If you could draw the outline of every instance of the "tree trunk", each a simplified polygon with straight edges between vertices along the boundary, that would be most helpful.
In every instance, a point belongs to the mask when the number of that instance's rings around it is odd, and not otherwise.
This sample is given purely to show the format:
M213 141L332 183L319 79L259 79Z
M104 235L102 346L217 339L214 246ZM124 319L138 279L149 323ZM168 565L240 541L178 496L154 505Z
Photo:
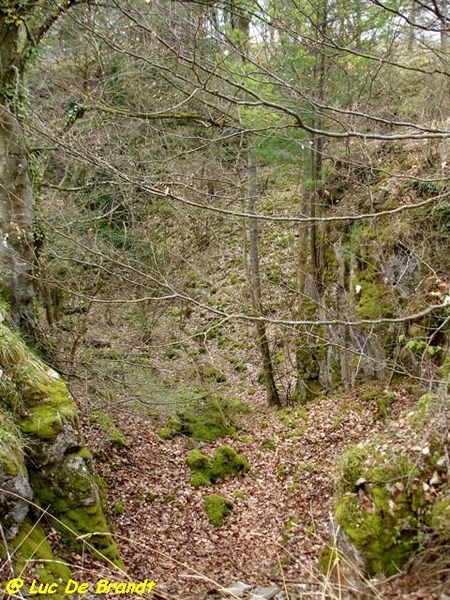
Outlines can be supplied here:
M249 218L249 275L253 306L256 316L262 316L262 296L259 263L258 236L258 218L255 216ZM281 403L275 381L273 363L266 329L266 325L264 321L257 321L256 327L258 339L258 343L261 354L268 404L280 406ZM250 139L248 147L248 213L253 215L257 214L256 206L257 202L257 195L256 182L257 176L253 145Z
M32 224L33 193L28 170L28 155L21 125L17 118L4 107L0 107L0 233L1 239L0 262L0 276L4 294L11 302L12 315L16 324L30 334L34 334L34 254Z
M23 104L23 77L26 59L20 50L22 42L23 32L19 22L11 22L11 15L0 10L0 283L1 295L8 300L14 322L26 333L34 337L35 331L34 306L34 250L32 226L33 194L29 173L28 153L22 125L17 117ZM14 10L21 11L21 7L17 5ZM17 19L22 15L17 12Z

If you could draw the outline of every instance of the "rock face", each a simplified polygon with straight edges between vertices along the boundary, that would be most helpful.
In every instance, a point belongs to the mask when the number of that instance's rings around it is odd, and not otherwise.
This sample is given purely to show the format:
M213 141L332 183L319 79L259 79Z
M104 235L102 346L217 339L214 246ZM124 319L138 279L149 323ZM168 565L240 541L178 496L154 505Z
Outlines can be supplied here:
M27 500L31 500L46 509L51 517L56 517L51 524L69 544L76 545L78 536L92 533L87 550L104 556L118 565L122 565L116 545L111 538L102 506L100 484L94 473L91 454L83 447L78 426L77 407L61 377L46 365L26 347L22 340L5 325L5 308L0 311L0 441L0 522L5 525L6 535L14 547L16 541L19 545L19 556L30 552L30 557L37 550L28 543L23 545L24 531L29 529L33 519ZM41 544L43 535L37 535Z
M438 309L424 317L419 315L433 305L445 304L450 294L449 284L435 274L448 271L447 264L440 264L440 255L431 251L420 256L416 249L430 247L423 226L424 212L406 228L401 216L382 217L375 222L362 220L347 224L338 223L319 228L318 241L319 268L315 277L304 275L299 317L308 321L330 321L322 326L307 326L298 328L296 362L298 379L293 398L304 402L323 391L341 386L350 390L365 381L384 379L392 371L420 373L421 355L426 347L428 361L439 364L448 346L448 334L444 324L446 313ZM393 322L406 314L418 316L407 321ZM393 321L383 323L383 318ZM432 225L439 229L439 223Z
M385 435L365 444L350 448L341 455L338 466L337 497L335 508L335 521L343 536L334 535L334 551L325 553L322 562L323 569L329 571L343 557L343 564L354 564L361 573L370 576L378 574L392 575L400 570L410 556L428 540L435 539L447 545L450 541L450 491L449 468L447 451L448 435L446 428L450 411L446 389L437 394L427 394L422 397L413 410L391 425Z

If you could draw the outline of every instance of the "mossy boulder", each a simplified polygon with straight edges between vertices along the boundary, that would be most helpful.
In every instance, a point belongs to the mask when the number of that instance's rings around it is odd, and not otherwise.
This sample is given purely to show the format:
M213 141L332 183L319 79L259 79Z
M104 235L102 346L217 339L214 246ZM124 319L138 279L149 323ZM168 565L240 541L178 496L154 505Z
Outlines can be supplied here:
M220 495L212 494L204 497L204 506L210 523L215 527L220 527L224 524L224 519L230 514L233 508L233 502L229 499Z
M197 449L194 449L189 452L188 459L188 465L192 471L192 475L190 483L194 487L206 486L211 484L212 470L212 462L210 458Z
M212 463L212 482L229 475L235 476L250 470L250 466L246 458L243 454L237 453L231 446L220 446L214 453Z
M158 430L158 435L164 439L171 439L178 435L185 435L197 441L213 441L223 437L232 437L236 434L235 419L237 414L244 411L245 407L240 402L213 397L194 402L179 410L169 418L164 428Z
M55 556L49 542L45 532L41 524L32 523L28 518L22 524L17 535L11 544L10 551L14 556L16 569L18 573L26 572L29 565L32 569L33 578L35 578L41 583L66 583L71 576L71 571L68 565L61 557ZM58 595L52 595L53 598L58 598Z
M54 465L48 465L36 471L31 471L31 481L34 492L41 505L47 507L50 514L57 517L53 525L63 538L75 547L80 545L80 540L83 535L87 542L87 547L96 555L106 558L119 566L123 567L117 548L110 534L108 525L103 511L101 495L95 480L91 455L85 448L75 453L68 454L55 470Z
M235 476L248 471L250 466L245 456L237 452L232 448L228 446L222 446L215 450L212 460L198 449L190 450L188 457L188 464L192 472L191 483L192 487L199 487L209 485L221 478L228 476Z
M335 521L362 560L364 573L369 576L382 573L389 576L399 571L411 555L426 539L435 534L440 540L450 541L450 503L448 499L449 489L446 470L445 449L442 445L441 422L443 406L438 397L433 394L428 394L419 401L414 409L389 426L385 434L365 444L348 449L339 457L336 487Z
M99 478L94 475L92 461L89 451L84 448L81 441L77 407L63 380L57 372L43 363L5 323L6 315L4 307L0 307L0 519L12 544L19 544L21 549L16 555L32 556L38 554L39 548L34 547L34 542L44 548L41 534L34 524L27 500L33 499L35 504L44 507L49 518L54 517L52 525L74 546L79 546L81 535L86 541L86 548L95 554L103 556L118 565L123 566L116 546L112 541L103 510ZM23 534L26 516L30 519L28 526L32 535ZM30 546L29 552L24 552Z

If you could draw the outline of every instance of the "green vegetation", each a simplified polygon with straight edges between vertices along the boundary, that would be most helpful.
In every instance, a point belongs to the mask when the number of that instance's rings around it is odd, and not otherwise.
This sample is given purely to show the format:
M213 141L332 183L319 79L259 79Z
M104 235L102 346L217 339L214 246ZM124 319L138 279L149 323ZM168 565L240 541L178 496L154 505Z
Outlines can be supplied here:
M98 426L104 434L104 440L107 445L113 446L119 449L125 449L129 448L129 442L127 438L114 423L110 415L102 411L95 411L89 418L89 422Z
M190 450L188 457L188 464L192 472L192 476L190 482L193 487L199 487L209 485L215 482L219 479L229 476L235 476L249 471L250 467L248 462L244 455L238 453L232 448L228 446L222 446L215 451L212 459L197 449Z
M176 414L171 416L168 420L165 427L157 431L158 435L164 439L171 439L177 435L185 435L190 437L197 441L212 441L222 437L233 437L236 433L236 418L238 414L248 412L247 406L238 400L230 399L224 399L213 396L198 401L178 410Z
M109 560L123 568L123 564L116 546L113 540L103 511L101 498L97 487L94 483L94 476L91 455L84 449L66 456L57 470L51 465L29 473L36 498L42 506L49 507L49 512L58 519L54 523L55 528L67 542L76 547L80 547L80 536L86 536L86 545L95 555Z
M70 568L66 562L61 558L54 555L45 532L41 524L32 524L27 518L22 524L18 534L14 539L11 545L10 552L15 552L15 562L18 574L33 565L33 577L36 577L39 582L46 583L66 583L72 576ZM59 598L63 596L57 595L52 597Z
M230 514L233 508L233 502L230 500L220 495L212 494L204 497L204 506L210 523L215 527L220 527L224 524L224 519Z
M362 445L350 448L341 455L338 464L338 475L336 483L337 499L335 510L336 521L363 557L365 570L369 576L381 573L389 576L399 571L414 551L418 549L424 536L429 535L430 527L436 530L436 535L444 540L449 539L448 501L445 497L448 492L445 481L439 474L439 465L443 465L441 440L436 436L438 413L431 416L430 410L435 404L435 395L427 394L417 403L415 408L400 419L404 441L391 449L383 437ZM439 497L434 503L430 503L426 493L430 486L434 485L434 493ZM423 428L419 432L410 426L419 420ZM424 426L423 416L426 412L429 416L428 423Z
M261 446L262 449L270 451L275 451L276 449L276 445L274 441L271 439L267 438L262 441Z

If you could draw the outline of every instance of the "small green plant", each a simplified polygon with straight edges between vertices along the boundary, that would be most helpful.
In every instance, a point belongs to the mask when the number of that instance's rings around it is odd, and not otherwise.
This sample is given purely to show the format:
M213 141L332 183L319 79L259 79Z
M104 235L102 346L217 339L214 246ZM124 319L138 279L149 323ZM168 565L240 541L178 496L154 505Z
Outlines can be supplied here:
M119 516L123 514L124 512L124 505L122 501L116 501L113 507L113 511L115 515Z
M300 520L297 516L291 516L285 526L284 531L282 536L283 540L285 543L291 539L294 533L295 529L298 524Z
M440 346L434 346L430 345L429 341L421 339L414 338L407 340L406 336L402 334L398 338L398 342L405 348L409 350L414 354L420 356L422 355L424 351L431 357L432 357L441 352L444 349Z
M288 471L287 465L283 463L282 463L278 466L277 471L277 477L280 478L281 478L287 475Z

